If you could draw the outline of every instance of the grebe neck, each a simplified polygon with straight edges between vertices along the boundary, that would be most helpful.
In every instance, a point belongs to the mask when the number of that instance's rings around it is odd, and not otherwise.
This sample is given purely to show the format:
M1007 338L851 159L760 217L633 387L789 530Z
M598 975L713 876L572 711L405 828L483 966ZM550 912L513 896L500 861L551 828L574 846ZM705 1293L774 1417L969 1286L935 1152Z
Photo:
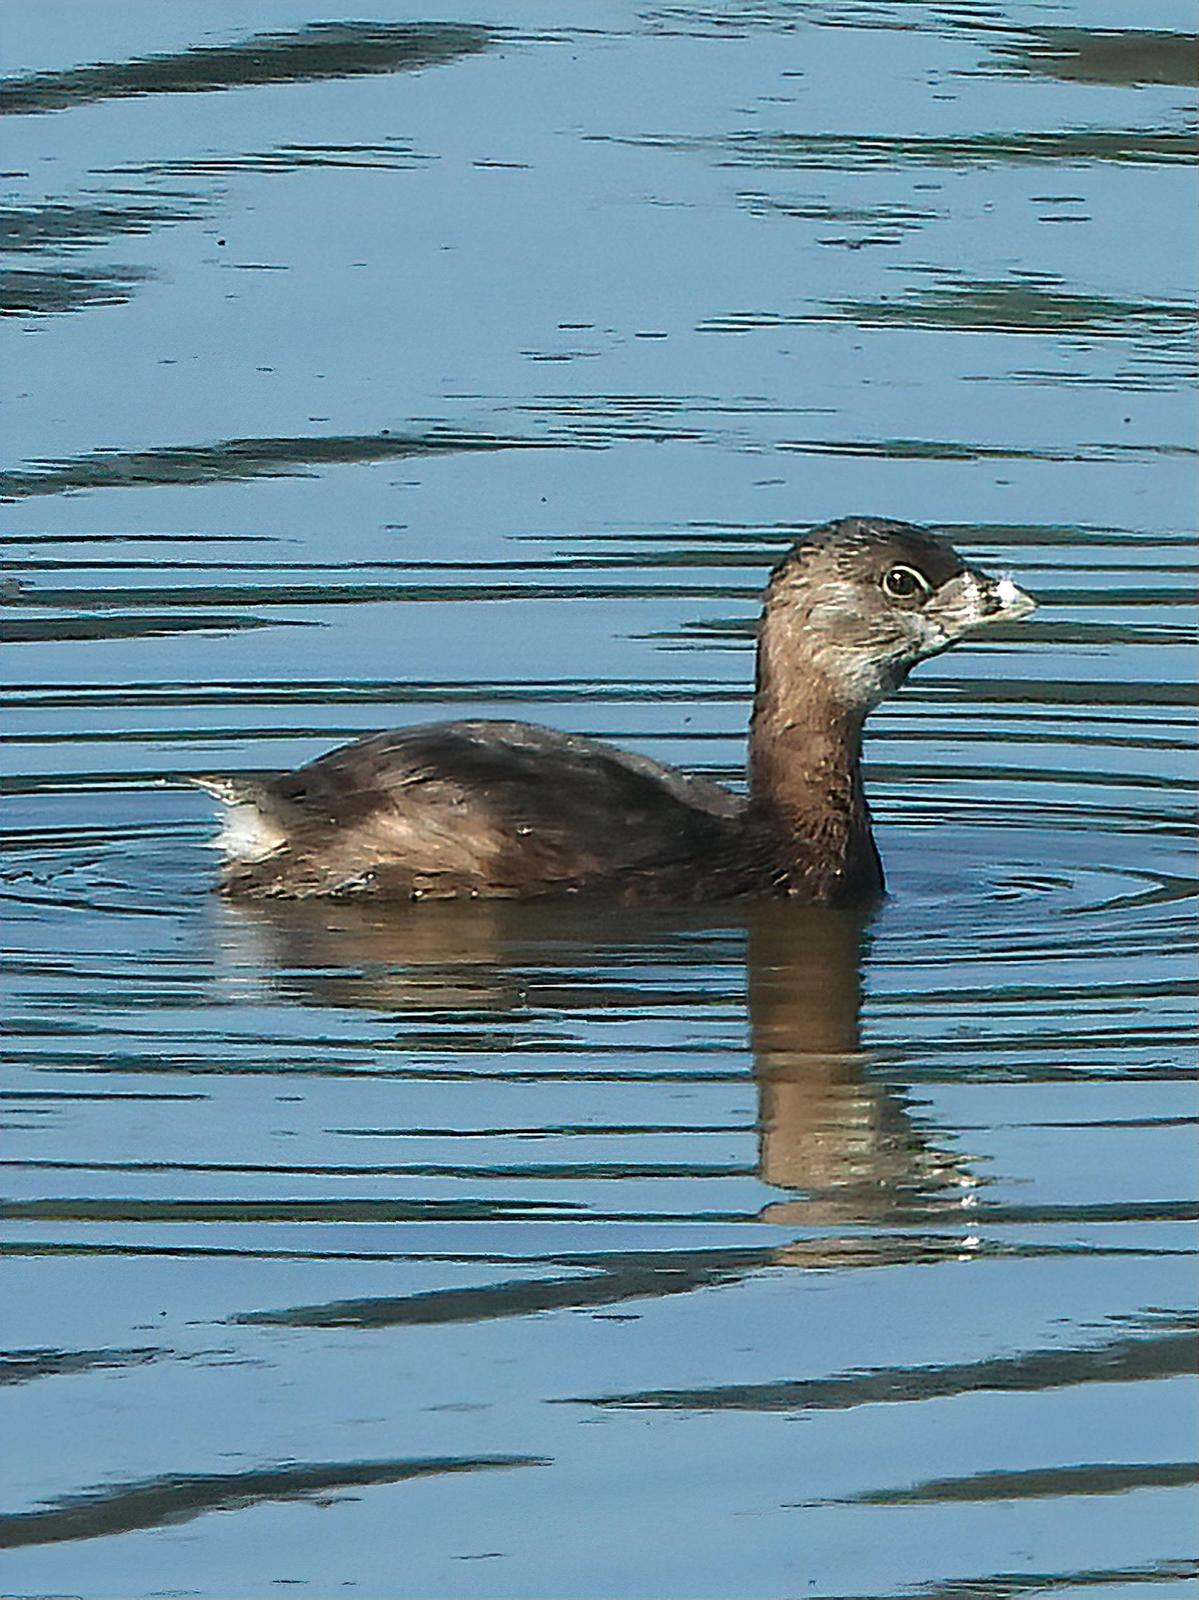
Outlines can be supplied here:
M882 892L883 880L861 774L862 733L866 709L844 704L810 658L774 650L766 630L759 649L756 692L749 736L749 821L768 854L780 887L831 904Z

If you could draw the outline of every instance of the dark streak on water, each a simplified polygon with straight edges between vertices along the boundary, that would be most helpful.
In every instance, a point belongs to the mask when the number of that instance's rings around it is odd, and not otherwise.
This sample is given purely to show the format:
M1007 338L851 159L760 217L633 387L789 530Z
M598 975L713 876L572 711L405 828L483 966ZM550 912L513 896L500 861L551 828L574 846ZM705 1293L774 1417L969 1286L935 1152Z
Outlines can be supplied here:
M120 305L130 300L137 285L145 281L150 274L134 267L113 267L100 271L13 269L0 272L0 316L19 316L52 314L80 310L88 307Z
M1188 1487L1199 1481L1199 1462L1130 1463L1106 1462L1058 1467L1054 1469L972 1474L969 1478L932 1480L898 1490L865 1491L841 1503L880 1505L927 1504L1057 1498L1064 1496L1118 1494L1138 1489Z
M693 139L647 136L627 141L648 147L711 154L719 165L851 173L914 166L948 171L1043 164L1062 169L1108 163L1151 166L1193 162L1199 147L1197 134L1186 128L1139 129L1130 127L1115 129L1078 128L1029 133L981 132L954 136L762 132L751 130Z
M7 252L41 252L69 247L84 248L118 237L144 235L165 224L194 220L201 211L196 197L180 194L151 199L138 199L122 202L100 198L82 199L75 204L50 202L23 207L6 207L0 210L0 250Z
M422 434L393 434L386 429L377 435L234 439L202 446L173 446L138 452L97 451L73 461L49 462L33 471L0 473L0 496L14 498L109 487L132 487L142 484L193 484L310 472L323 465L421 457L458 451L503 449L532 445L535 441L482 437L458 433L448 429Z
M747 1596L1180 1599L1194 1588L1194 280L1194 38L1172 0L1144 0L1134 27L1094 5L752 0L595 11L567 32L514 0L451 21L302 19L276 5L89 9L48 0L11 15L0 226L5 462L0 474L6 1061L0 1081L5 1593L119 1596L361 1592L443 1596ZM450 716L522 717L609 738L739 785L757 592L798 526L854 509L940 524L980 564L1013 571L1042 602L1034 619L928 665L870 723L866 770L893 896L872 920L767 907L637 914L565 907L223 906L213 899L212 817L189 772L271 770L378 727Z
M1028 1350L1011 1357L939 1367L868 1370L790 1384L767 1384L681 1393L664 1392L592 1398L589 1404L668 1408L722 1408L785 1412L833 1409L887 1403L908 1403L982 1391L1035 1392L1087 1383L1138 1383L1193 1373L1199 1353L1199 1340L1191 1329L1189 1312L1164 1317L1144 1317L1139 1333L1073 1349Z
M55 111L106 100L136 96L198 93L414 70L440 65L489 47L494 38L485 28L451 24L366 23L322 21L292 32L255 34L227 44L194 47L180 52L152 54L133 60L91 64L57 72L44 72L0 79L0 114L14 115Z
M1131 1594L1145 1586L1173 1586L1176 1593L1185 1593L1199 1574L1199 1564L1192 1560L1162 1560L1135 1566L1089 1567L1057 1572L994 1572L945 1584L921 1585L906 1592L916 1600L1015 1600L1021 1595L1100 1591ZM875 1600L875 1596L857 1596L852 1600Z
M485 1457L376 1461L296 1463L225 1474L172 1475L148 1481L113 1485L101 1491L78 1493L40 1511L0 1517L0 1550L81 1540L183 1523L209 1512L242 1509L264 1502L307 1498L353 1487L404 1482L431 1476L543 1464L530 1457Z
M1016 70L1079 82L1125 85L1190 85L1199 81L1199 37L1194 33L1131 29L1089 30L1077 28L1043 27L1030 29L998 47L999 59Z

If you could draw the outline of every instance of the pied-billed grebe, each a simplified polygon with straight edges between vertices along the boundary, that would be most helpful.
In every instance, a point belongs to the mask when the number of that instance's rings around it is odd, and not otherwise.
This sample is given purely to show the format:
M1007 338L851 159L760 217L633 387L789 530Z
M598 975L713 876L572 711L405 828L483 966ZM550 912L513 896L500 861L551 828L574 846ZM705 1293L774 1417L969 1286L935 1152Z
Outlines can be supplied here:
M294 771L266 779L197 778L232 809L224 832L223 891L234 896L370 895L393 899L544 896L593 893L630 902L685 902L748 896L789 896L806 903L835 905L867 900L884 888L860 771L862 727L868 712L900 685L915 663L940 653L978 626L1024 617L1035 603L1012 582L968 568L950 544L910 525L874 518L847 518L816 528L795 545L771 573L760 624L747 797L598 741L521 723L469 720L380 733L337 749Z

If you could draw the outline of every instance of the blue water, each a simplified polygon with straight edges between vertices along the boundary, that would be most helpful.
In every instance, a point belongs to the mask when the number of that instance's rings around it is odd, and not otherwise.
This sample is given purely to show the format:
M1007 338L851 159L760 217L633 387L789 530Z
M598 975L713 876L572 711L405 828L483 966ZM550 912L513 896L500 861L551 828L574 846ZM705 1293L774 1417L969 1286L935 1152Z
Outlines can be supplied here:
M86 7L49 0L0 15L3 646L5 998L0 1585L6 1595L679 1597L1180 1598L1195 1587L1194 730L1195 43L1189 6L1081 3L488 6L436 18L384 4L368 20L266 0ZM215 898L214 816L185 774L289 767L363 731L449 716L514 716L603 737L734 784L741 782L757 598L769 566L803 526L852 511L928 522L1039 596L1034 618L925 665L868 725L868 781L892 896L872 919L764 908L600 915L521 906L232 908Z

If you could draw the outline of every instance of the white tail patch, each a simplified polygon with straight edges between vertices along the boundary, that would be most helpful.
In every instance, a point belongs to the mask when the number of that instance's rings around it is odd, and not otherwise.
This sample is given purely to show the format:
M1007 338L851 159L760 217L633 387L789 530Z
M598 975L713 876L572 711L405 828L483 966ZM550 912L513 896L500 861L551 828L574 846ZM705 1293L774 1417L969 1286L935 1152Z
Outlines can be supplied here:
M220 833L212 841L213 848L220 849L230 864L255 862L271 854L287 843L287 832L253 798L251 785L239 779L206 775L191 775L188 780L215 797L227 808Z
M241 800L230 804L220 833L214 842L230 862L252 862L261 860L286 844L286 834L279 826L250 801Z

